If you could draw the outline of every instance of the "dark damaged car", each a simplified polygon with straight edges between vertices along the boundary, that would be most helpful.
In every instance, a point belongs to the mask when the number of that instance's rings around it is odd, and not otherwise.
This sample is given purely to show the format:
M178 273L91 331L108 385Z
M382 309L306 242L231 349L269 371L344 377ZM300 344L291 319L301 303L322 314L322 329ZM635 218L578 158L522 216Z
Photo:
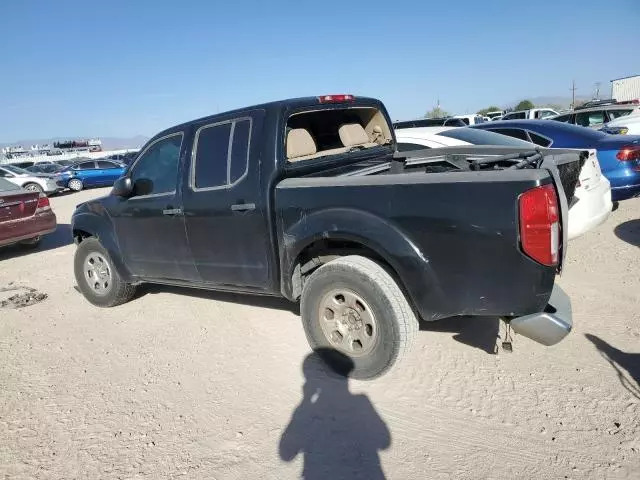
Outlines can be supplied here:
M568 334L572 325L569 299L554 282L564 263L568 206L586 154L575 151L473 146L397 153L394 133L385 107L375 99L340 94L274 102L210 116L167 129L150 140L108 196L78 205L71 224L77 247L74 264L76 280L86 299L97 306L111 307L132 299L137 286L145 282L283 297L300 304L302 323L311 347L322 351L327 362L340 371L340 351L356 365L351 376L371 379L386 372L407 351L418 330L418 320L432 321L461 315L502 317L515 331L546 345L555 344Z

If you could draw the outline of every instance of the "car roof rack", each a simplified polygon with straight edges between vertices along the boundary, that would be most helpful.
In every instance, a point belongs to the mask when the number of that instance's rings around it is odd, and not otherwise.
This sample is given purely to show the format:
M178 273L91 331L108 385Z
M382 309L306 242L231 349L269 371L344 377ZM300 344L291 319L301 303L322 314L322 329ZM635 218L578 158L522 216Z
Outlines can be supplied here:
M588 108L599 106L610 105L614 105L618 102L614 99L606 99L602 100L594 100L588 101L583 104L579 106L574 107L574 110L578 110Z

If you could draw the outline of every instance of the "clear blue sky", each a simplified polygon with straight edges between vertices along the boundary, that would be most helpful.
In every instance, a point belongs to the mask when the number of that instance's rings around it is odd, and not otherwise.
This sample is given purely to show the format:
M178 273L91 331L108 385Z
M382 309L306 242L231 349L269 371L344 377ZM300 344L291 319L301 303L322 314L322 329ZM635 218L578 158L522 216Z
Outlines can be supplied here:
M57 136L129 136L153 133L178 122L237 107L288 97L346 92L382 98L394 119L416 118L432 107L439 96L443 108L452 113L471 112L493 103L501 105L526 97L569 95L570 81L575 77L579 94L589 95L598 80L607 94L610 79L640 73L640 0L608 2L586 0L522 1L331 0L317 1L290 0L164 1L21 0L3 2L0 26L0 142Z

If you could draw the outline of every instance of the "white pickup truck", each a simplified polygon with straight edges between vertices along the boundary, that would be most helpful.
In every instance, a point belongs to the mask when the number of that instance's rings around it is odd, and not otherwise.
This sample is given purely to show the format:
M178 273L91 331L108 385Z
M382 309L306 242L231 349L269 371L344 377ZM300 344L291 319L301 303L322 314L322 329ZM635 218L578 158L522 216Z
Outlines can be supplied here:
M544 119L552 117L557 115L559 113L549 108L535 108L533 109L525 110L509 112L502 116L501 120L510 120L533 119Z

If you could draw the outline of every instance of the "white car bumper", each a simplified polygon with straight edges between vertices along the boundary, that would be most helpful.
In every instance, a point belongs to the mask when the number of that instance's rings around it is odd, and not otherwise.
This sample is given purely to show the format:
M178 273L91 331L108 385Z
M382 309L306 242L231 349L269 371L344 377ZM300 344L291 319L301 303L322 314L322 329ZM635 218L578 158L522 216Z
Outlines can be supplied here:
M587 191L582 188L576 189L575 197L579 200L569 209L568 239L573 239L596 227L606 221L612 210L611 189L609 181L602 175L597 185Z

